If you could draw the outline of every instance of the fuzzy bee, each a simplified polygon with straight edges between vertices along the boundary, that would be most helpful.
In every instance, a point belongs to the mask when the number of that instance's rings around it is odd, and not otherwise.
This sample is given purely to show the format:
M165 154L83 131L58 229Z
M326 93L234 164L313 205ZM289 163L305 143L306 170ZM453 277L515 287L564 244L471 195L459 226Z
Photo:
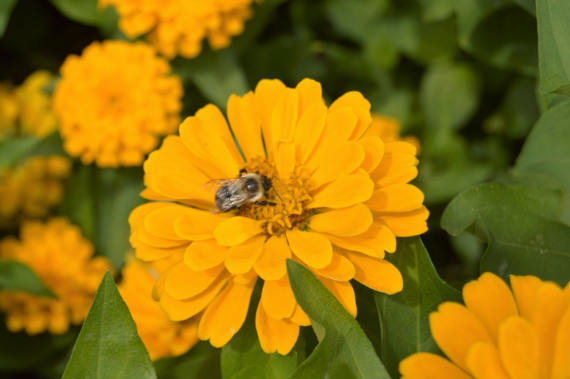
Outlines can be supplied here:
M212 180L203 185L203 189L215 194L215 202L218 209L217 211L221 213L230 211L239 208L248 202L263 205L275 206L276 203L265 201L258 201L273 187L271 179L264 175L257 173L248 173L241 169L239 178L221 179Z

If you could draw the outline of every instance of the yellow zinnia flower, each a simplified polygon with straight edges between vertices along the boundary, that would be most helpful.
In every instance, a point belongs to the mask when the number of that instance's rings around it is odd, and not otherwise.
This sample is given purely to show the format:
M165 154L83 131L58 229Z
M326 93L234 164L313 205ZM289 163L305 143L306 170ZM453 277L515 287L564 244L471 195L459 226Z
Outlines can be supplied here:
M162 309L174 320L185 320L205 310L199 326L198 336L218 347L227 343L244 322L254 286L259 276L265 281L257 313L256 323L261 345L266 352L288 353L297 339L300 325L309 325L309 319L295 301L286 272L286 258L292 258L310 268L352 315L356 315L355 295L349 280L354 279L378 291L394 293L402 289L402 276L395 266L383 259L385 252L395 252L397 236L412 236L426 232L428 212L422 204L424 195L415 187L407 183L417 175L415 148L406 142L385 143L377 136L363 136L370 123L370 104L359 92L348 92L327 108L323 101L320 83L305 78L296 88L288 88L278 80L262 80L254 91L241 97L232 95L228 102L229 126L218 107L209 104L180 125L180 136L168 136L159 150L152 153L144 165L146 190L141 194L149 200L159 200L139 206L130 216L131 242L141 260L151 261L184 251L184 260L165 271L156 284ZM210 180L239 177L241 171L262 174L271 180L273 187L262 199L276 204L272 206L247 202L234 212L213 214L214 195L201 189Z
M57 122L55 114L52 108L52 101L51 96L45 93L44 89L53 79L53 75L47 71L41 70L35 72L28 77L21 86L13 88L4 85L0 85L0 140L19 135L26 136L35 136L41 138L45 137L57 129Z
M401 140L409 143L415 146L419 155L421 148L420 140L414 136L408 136L400 137L401 123L395 118L372 113L372 120L369 128L366 134L379 136L384 142L389 142Z
M450 360L431 353L417 353L401 361L400 368L403 378L412 379L440 378L445 379L520 379L524 378L559 379L570 378L570 283L563 289L553 282L544 282L533 276L510 276L512 292L502 279L491 273L484 273L480 278L464 286L463 295L466 306L451 302L442 303L430 317L430 327L434 340Z
M0 241L0 259L14 260L24 263L33 270L42 281L59 299L42 297L23 292L0 291L0 309L6 313L6 323L9 330L13 332L24 330L31 335L47 331L54 334L64 334L68 329L70 324L81 324L86 317L104 272L112 268L105 257L93 257L93 245L82 236L80 230L64 219L54 218L45 223L28 221L23 224L20 233L20 241L13 237L7 237Z
M69 159L61 156L54 155L45 157L39 156L31 157L13 168L7 168L0 175L0 227L4 228L14 226L23 218L39 218L47 216L49 210L61 202L64 194L64 179L69 176L71 169L71 163Z
M114 5L120 17L119 27L124 34L133 39L147 33L147 38L165 57L172 58L178 54L187 58L193 58L201 52L203 39L207 38L212 49L217 50L229 46L232 36L242 34L245 22L251 15L251 5L253 0L148 0L99 0L99 4L103 6Z
M143 43L129 43L122 41L107 41L102 43L94 42L85 49L81 57L69 56L61 67L62 78L56 88L54 96L54 106L61 123L61 133L66 151L73 156L80 156L83 163L88 164L94 161L101 167L134 166L142 164L145 154L153 150L158 142L158 137L172 133L177 129L181 107L182 85L179 78L169 74L170 66L164 59L157 57L151 47Z
M197 330L199 318L195 317L185 321L177 322L172 321L161 309L159 305L152 297L153 287L160 273L167 269L173 264L180 262L183 258L181 253L173 255L166 259L160 260L149 264L136 260L127 263L123 269L123 278L118 287L122 297L127 305L136 324L138 333L153 361L162 358L182 355L198 342Z

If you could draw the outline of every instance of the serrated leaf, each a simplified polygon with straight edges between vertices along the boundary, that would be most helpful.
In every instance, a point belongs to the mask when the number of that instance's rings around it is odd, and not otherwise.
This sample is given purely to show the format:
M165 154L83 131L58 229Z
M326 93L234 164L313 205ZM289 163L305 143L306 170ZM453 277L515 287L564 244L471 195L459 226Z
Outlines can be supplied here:
M494 183L475 186L459 194L446 208L442 217L441 225L450 235L457 235L467 229L485 242L489 243L481 262L481 272L492 271L508 281L510 274L519 275L535 275L544 280L552 280L564 286L570 279L570 228L558 219L558 207L561 197L559 191L542 188Z
M372 345L359 325L337 300L315 276L306 268L298 263L287 259L287 269L289 278L296 301L310 318L312 326L319 339L319 344L312 353L297 369L291 379L308 379L332 377L340 369L346 369L354 378L371 379L389 379L390 377L376 354Z
M9 19L13 9L17 2L17 0L4 0L0 2L0 39L4 34L5 30L8 24Z
M538 25L539 49L541 89L542 93L554 91L559 88L570 84L570 24L568 20L570 16L570 2L566 1L544 0L536 0ZM562 100L559 95L552 94L548 94L543 96L547 106L550 107Z
M549 178L557 183L557 188L562 190L563 194L560 212L560 218L565 224L570 225L570 202L567 198L570 194L570 102L564 102L555 106L543 114L530 133L516 162L514 172L515 176L529 176L539 178Z
M250 89L244 73L238 62L232 49L227 49L217 52L205 49L201 52L199 56L191 60L184 59L179 57L171 62L174 73L180 76L184 82L190 80L207 99L225 111L227 102L231 94L243 95Z
M298 360L303 357L298 357L298 352L303 345L298 343L288 355L284 356L277 353L267 354L262 350L257 333L255 323L256 312L260 296L259 291L255 291L252 297L252 302L249 308L247 317L245 323L239 331L222 349L221 359L222 379L244 379L248 378L271 379L285 379L289 378L297 366Z
M528 75L534 75L537 70L537 61L538 57L537 44L536 19L526 11L515 5L509 0L456 0L456 6L458 37L458 42L462 49L473 55L482 61L504 69L510 69Z
M58 297L48 288L44 284L34 271L20 262L16 261L2 259L0 262L0 288L7 291L23 291L34 295L54 298Z
M463 64L442 64L430 66L423 78L420 89L420 101L425 114L428 127L444 131L452 129L459 129L467 122L477 108L479 101L479 94L480 88L478 75L471 67Z
M154 368L145 347L137 333L137 329L128 309L120 295L109 271L107 271L96 294L87 318L84 323L65 371L62 379L89 378L105 379L110 378L131 379L157 378Z
M394 264L402 274L404 282L404 287L402 291L393 295L387 295L376 291L375 296L382 333L382 361L393 378L399 377L398 365L401 360L414 353L421 352L428 352L440 354L441 352L431 335L429 324L429 314L437 309L440 304L446 301L462 302L461 294L443 281L438 275L428 254L419 237L399 238L397 242L397 251L393 254L388 254L385 259Z

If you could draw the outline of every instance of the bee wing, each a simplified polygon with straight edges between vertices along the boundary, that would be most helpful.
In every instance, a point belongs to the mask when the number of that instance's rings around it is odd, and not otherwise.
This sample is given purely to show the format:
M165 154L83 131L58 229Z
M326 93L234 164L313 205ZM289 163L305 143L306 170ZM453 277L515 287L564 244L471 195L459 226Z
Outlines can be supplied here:
M202 186L202 189L215 194L219 189L225 185L235 182L238 179L233 179L229 178L231 179L218 179L212 180L206 183Z

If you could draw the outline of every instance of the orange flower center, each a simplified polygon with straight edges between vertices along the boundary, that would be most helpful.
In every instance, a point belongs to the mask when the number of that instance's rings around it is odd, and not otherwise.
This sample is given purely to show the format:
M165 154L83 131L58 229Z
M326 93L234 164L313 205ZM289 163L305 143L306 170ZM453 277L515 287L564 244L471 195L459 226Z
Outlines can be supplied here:
M314 211L305 207L312 199L308 191L312 189L309 169L301 165L296 165L289 179L280 179L277 170L272 162L263 157L257 156L247 162L244 168L248 173L257 173L272 179L272 187L260 201L268 201L276 205L261 205L253 203L246 203L239 210L237 215L258 220L268 237L274 234L281 237L287 229L299 228L303 230L307 225L307 219Z

